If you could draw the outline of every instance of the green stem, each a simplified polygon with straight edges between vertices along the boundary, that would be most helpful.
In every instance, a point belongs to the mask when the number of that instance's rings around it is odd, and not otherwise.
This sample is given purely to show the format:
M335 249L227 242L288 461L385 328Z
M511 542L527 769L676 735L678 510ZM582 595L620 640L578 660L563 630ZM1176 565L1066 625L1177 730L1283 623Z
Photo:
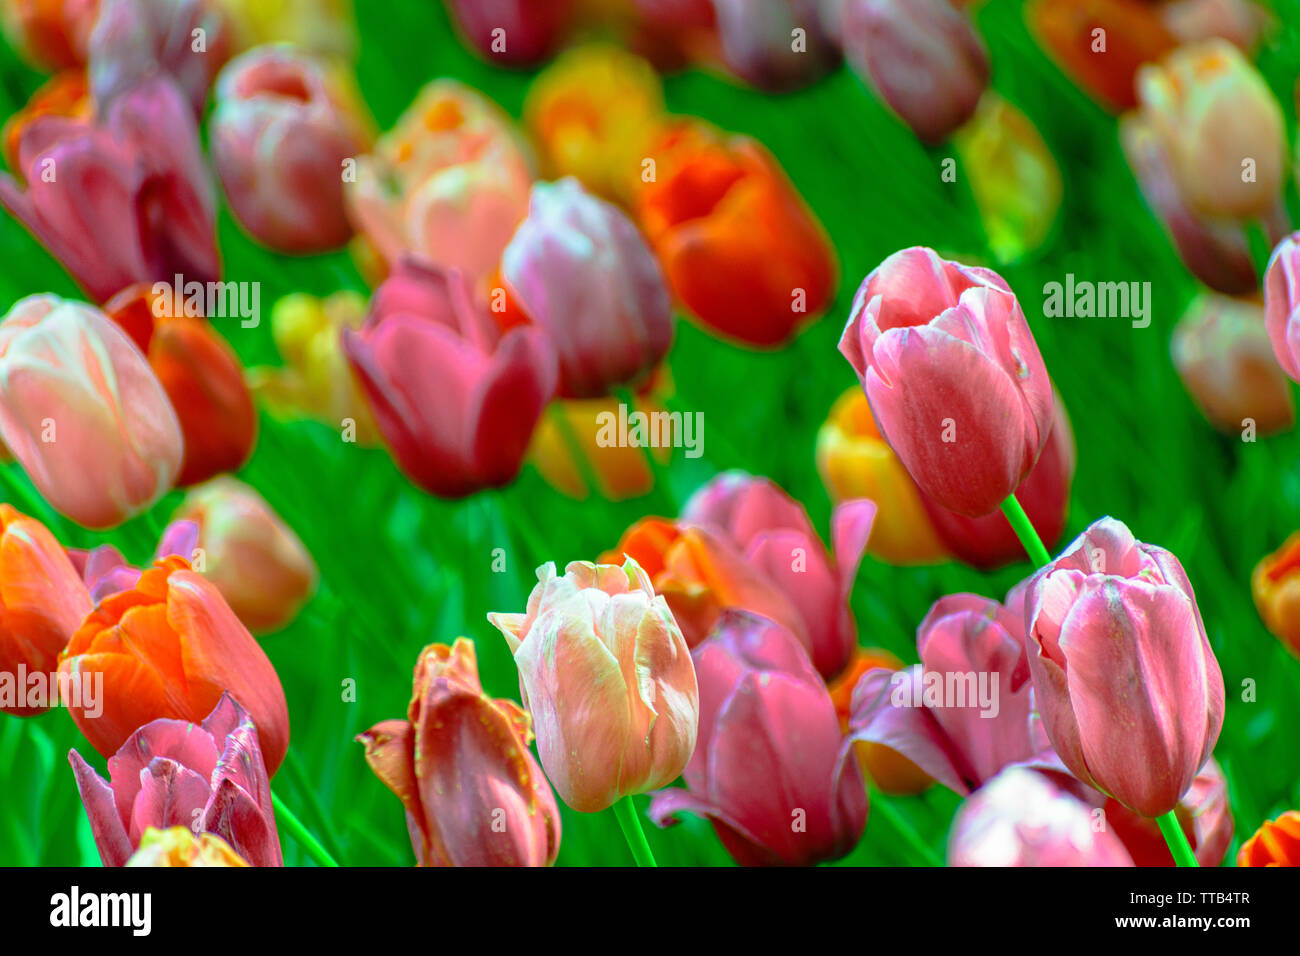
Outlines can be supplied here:
M550 404L549 412L582 480L587 487L590 496L600 496L602 488L599 479L567 415L562 401L556 400Z
M892 804L879 790L873 788L870 795L872 809L887 819L893 828L903 839L922 859L925 865L931 867L941 867L945 864L934 851L923 842L913 827L902 816Z
M278 825L287 831L302 847L309 857L322 867L339 867L338 863L325 849L321 844L303 825L276 793L272 790L272 802L276 815Z
M1157 822L1175 862L1178 867L1200 867L1192 850L1185 834L1177 819L1174 810L1169 812L1157 818Z
M631 796L626 796L612 806L621 827L622 831L638 867L658 867L642 829L636 809Z
M284 765L293 781L306 800L315 825L322 836L322 840L330 854L336 857L340 856L339 845L331 830L328 819L316 794L316 790L311 784L301 763L294 750L290 749L286 754Z
M1013 493L1002 504L1002 510L1035 566L1042 567L1050 563L1051 557L1024 510Z
M668 479L668 469L655 455L652 448L647 444L640 447L651 476L654 490L659 493L668 504L668 514L677 514L677 506ZM627 407L629 420L637 408L635 394L624 385L613 390L617 400Z

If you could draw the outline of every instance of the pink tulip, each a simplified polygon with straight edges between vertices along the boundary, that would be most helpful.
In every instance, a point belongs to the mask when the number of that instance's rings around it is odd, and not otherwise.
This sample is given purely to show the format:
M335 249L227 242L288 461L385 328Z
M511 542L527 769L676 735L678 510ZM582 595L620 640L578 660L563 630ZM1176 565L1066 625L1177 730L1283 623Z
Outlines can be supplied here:
M1224 861L1233 838L1234 824L1229 804L1226 777L1212 756L1203 767L1174 810L1200 867L1217 867ZM1156 822L1131 811L1117 801L1098 794L1095 803L1103 806L1107 825L1121 839L1137 866L1174 866L1175 862Z
M134 282L172 281L177 273L189 280L205 282L219 278L221 264L215 238L214 202L201 155L196 125L178 90L164 78L151 78L114 99L101 120L93 122L52 115L36 117L23 128L18 145L19 169L26 182L25 190L10 176L0 175L0 203L35 235L97 302L103 302Z
M145 509L170 489L181 463L183 442L178 420L158 380L130 338L96 308L46 294L21 299L0 322L0 437L54 509L86 527L108 528Z
M864 830L868 808L864 781L851 749L843 746L840 724L828 691L799 642L787 629L747 611L728 610L710 636L692 652L700 687L699 743L683 774L687 787L662 790L653 796L649 814L658 825L666 826L685 810L709 818L727 850L741 865L809 865L842 857L853 849Z
M567 178L556 183L538 183L533 186L528 214L503 253L502 275L512 299L552 339L559 356L562 393L576 398L605 395L611 387L639 380L665 357L674 336L669 291L656 258L630 219L615 206L586 192L575 178Z
M224 69L217 83L217 105L211 120L210 139L215 166L236 217L252 237L278 251L290 253L317 253L344 245L352 233L344 207L343 178L345 161L365 151L369 138L355 109L318 61L289 47L258 47L236 58Z
M833 553L828 553L811 524L802 506L769 480L734 471L721 474L699 489L682 510L682 521L714 527L789 598L804 621L808 643L804 645L817 671L828 680L836 676L847 664L857 643L857 631L848 600L876 513L874 501L850 500L837 505L832 518Z
M1026 642L1038 705L1048 734L1063 762L1078 778L1146 817L1157 817L1174 808L1212 752L1222 726L1225 694L1221 671L1208 641L1190 582L1177 558L1162 548L1138 542L1124 524L1108 517L1098 520L1053 562L1037 573L1029 585L1025 602Z
M699 706L696 678L687 645L663 597L657 595L644 571L629 557L621 567L572 561L561 578L551 562L540 568L524 614L492 613L488 617L506 638L519 670L522 700L533 719L542 766L564 802L579 812L598 812L626 796L665 786L682 772L695 746Z
M490 62L511 66L525 67L539 64L554 52L562 40L572 18L574 0L446 0L448 11L464 40Z
M500 334L486 313L471 302L469 290L462 276L405 259L373 295L370 314L361 331L344 330L344 349L369 398L376 421L400 468L420 487L441 497L462 497L480 489L505 485L517 475L536 422L555 391L556 360L543 332L522 326Z
M1274 353L1283 369L1292 380L1300 381L1300 231L1288 236L1274 249L1266 271L1264 285L1265 321Z
M130 566L119 550L111 544L104 544L90 550L68 549L68 554L76 570L83 580L93 602L97 604L106 597L135 587L142 573L141 569ZM166 528L154 554L154 561L175 555L192 562L199 535L199 526L192 521L174 521Z
M881 433L922 490L942 506L963 515L978 517L996 510L1031 471L1049 437L1054 412L1051 384L1023 312L1007 284L993 271L943 260L929 248L913 247L891 255L863 280L838 348L858 373Z
M838 64L839 52L832 38L824 28L819 9L822 0L712 0L723 61L736 75L759 89L776 92L796 89L808 85L823 76ZM803 30L802 37L795 35L794 30Z
M197 833L213 833L224 839L236 852L254 866L283 866L267 774L256 729L250 717L229 694L223 694L214 711L199 725L175 719L156 719L137 730L108 761L109 780L104 781L74 749L68 755L104 866L123 866L139 844L146 828L188 827Z
M1057 785L1046 775L1025 767L1009 767L965 802L954 818L949 839L948 862L951 867L1066 867L1085 866L1132 867L1133 863L1120 839L1111 831L1094 827L1094 809Z

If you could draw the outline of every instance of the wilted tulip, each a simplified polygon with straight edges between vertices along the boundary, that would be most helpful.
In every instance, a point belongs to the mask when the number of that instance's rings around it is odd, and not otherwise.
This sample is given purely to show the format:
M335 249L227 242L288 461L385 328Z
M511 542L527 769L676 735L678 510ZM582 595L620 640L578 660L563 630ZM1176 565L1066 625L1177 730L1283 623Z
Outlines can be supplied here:
M1222 864L1232 840L1234 825L1228 801L1227 780L1215 760L1211 756L1175 809L1177 819L1200 866L1214 867ZM1157 823L1126 808L1115 799L1104 799L1103 808L1106 824L1122 841L1137 866L1174 866L1175 862Z
M746 82L765 91L778 92L796 89L811 84L839 64L839 51L821 18L821 0L712 0L723 61L729 69Z
M949 838L948 865L963 867L1043 867L1086 866L1129 867L1135 865L1116 834L1094 826L1094 810L1066 790L1057 786L1047 775L1020 765L1005 769L964 803L954 818Z
M531 592L525 614L492 613L487 617L504 634L519 669L522 700L533 719L542 766L564 802L579 812L598 812L627 796L666 785L681 773L695 748L699 706L696 678L687 645L664 599L657 596L646 573L630 558L621 567L572 561L561 578L551 562L538 569L539 584Z
M1172 360L1186 389L1210 423L1226 433L1240 435L1247 429L1261 437L1290 429L1296 420L1290 385L1273 352L1262 308L1254 303L1206 293L1193 302L1174 331L1171 342Z
M46 294L20 299L0 323L0 437L43 495L57 511L90 528L108 528L149 507L171 487L182 460L182 434L173 408L153 371L125 333L93 307Z
M252 237L275 250L293 254L322 252L345 244L352 231L345 212L343 181L349 161L367 150L370 138L355 91L342 89L328 70L315 60L288 47L262 47L241 55L227 65L217 81L216 106L208 127L215 166L235 216Z
M1023 312L1006 282L993 271L943 260L929 248L914 247L892 254L865 278L857 293L839 347L864 386L876 424L922 491L944 507L972 518L996 510L1028 475L1049 437L1054 412L1050 380Z
M277 0L269 3L265 0L215 0L230 27L235 48L240 51L267 44L288 43L310 53L348 60L354 56L358 41L351 0Z
M561 43L573 18L574 0L500 0L486 5L480 0L446 0L447 9L466 44L490 62L517 67L532 66L545 60Z
M423 649L417 663L407 720L385 720L355 738L366 746L366 760L377 776L402 802L419 866L546 866L553 863L559 848L561 823L555 796L528 748L533 738L529 715L511 700L490 698L480 686L474 644L461 637L452 646L433 644Z
M366 392L379 427L401 470L425 491L444 497L462 497L481 489L508 484L518 473L536 422L555 391L557 373L553 349L541 330L515 327L501 335L486 312L474 304L463 276L407 259L375 293L366 325L359 331L344 329L343 348Z
M211 712L198 724L178 719L154 719L137 728L108 761L109 780L101 778L75 749L68 755L99 853L105 866L124 866L137 848L145 848L142 838L148 828L190 827L196 835L213 834L223 839L233 851L253 866L283 866L268 777L254 720L231 695L223 692Z
M1251 587L1256 606L1265 625L1295 657L1300 658L1300 530L1290 536L1278 550L1260 560L1252 572Z
M616 207L585 192L575 178L567 178L556 183L537 183L532 190L529 212L503 253L501 273L509 296L535 324L545 331L559 355L561 393L578 398L601 396L615 386L639 380L662 361L672 343L673 325L670 297L660 267L633 223Z
M317 586L317 567L299 538L253 487L224 474L191 490L172 520L194 522L198 530L197 545L202 551L205 565L199 571L216 587L245 626L257 633L273 632L289 624Z
M662 827L684 811L708 817L727 851L742 865L809 865L845 856L859 842L869 807L864 782L851 752L843 747L839 723L828 692L794 634L768 620L742 611L730 611L692 655L699 681L700 724L698 745L683 773L687 787L662 790L653 796L649 814Z
M138 849L129 857L124 865L128 867L249 867L249 863L232 849L229 844L214 833L206 832L195 835L188 826L172 826L165 829L147 827L140 839Z
M172 281L177 273L200 283L218 279L221 265L215 237L214 201L201 156L197 127L178 90L163 78L150 78L114 100L103 117L92 122L53 115L37 117L22 130L18 146L19 166L26 188L7 175L0 175L0 203L56 257L95 301L102 302L134 282Z
M41 522L20 513L8 504L0 504L0 673L11 677L10 689L21 693L27 689L16 676L22 667L29 673L53 674L57 669L58 656L91 608L90 596L68 555ZM17 716L32 716L44 712L53 701L34 707L31 701L5 699L0 693L0 711Z
M1264 867L1274 866L1293 867L1300 866L1300 811L1291 810L1283 813L1275 820L1264 822L1259 829L1240 849L1237 860L1237 866Z
M1224 40L1215 39L1176 50L1158 64L1149 64L1138 70L1137 89L1142 111L1164 147L1183 196L1195 211L1206 216L1245 218L1268 216L1278 202L1286 172L1286 131L1282 111L1262 76L1236 47Z
M830 304L835 292L837 265L834 250L821 226L776 161L756 140L721 133L696 120L669 124L652 143L647 156L654 161L653 177L640 183L635 199L636 217L654 249L677 298L705 327L731 340L761 348L779 347Z
M1290 378L1300 382L1300 233L1293 233L1280 242L1272 253L1265 275L1264 288L1265 324L1277 361Z
M849 65L910 128L923 142L940 142L972 116L989 80L988 52L968 16L948 0L843 0L840 16L844 54Z
M71 717L93 747L106 757L117 751L138 727L160 718L194 721L209 713L226 691L242 704L256 726L269 773L275 774L288 748L289 723L284 693L273 665L214 585L192 570L187 559L170 555L142 573L133 588L105 597L88 615L60 656L59 671L77 679L102 673L104 702L101 715L91 716L84 707L68 706Z
M26 60L39 69L52 70L79 67L85 63L87 43L99 12L100 0L10 0L0 6L0 21L9 44Z
M1030 582L1025 600L1026 644L1037 704L1046 730L1060 758L1075 776L1146 817L1158 817L1175 808L1212 752L1224 719L1224 687L1221 671L1208 641L1191 584L1176 557L1162 548L1138 542L1124 524L1108 516L1096 522Z

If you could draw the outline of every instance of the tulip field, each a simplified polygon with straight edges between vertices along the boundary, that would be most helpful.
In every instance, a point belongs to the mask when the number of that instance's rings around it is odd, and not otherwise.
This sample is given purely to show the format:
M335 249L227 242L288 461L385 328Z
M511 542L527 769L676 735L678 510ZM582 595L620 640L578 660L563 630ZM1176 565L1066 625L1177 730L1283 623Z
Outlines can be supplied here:
M1300 538L1300 441L1293 401L1300 374L1299 2L784 0L501 4L504 53L475 3L301 1L273 15L244 0L99 0L99 19L53 53L7 19L0 60L5 176L0 185L0 650L0 866L241 864L661 866L1300 865ZM102 680L99 701L6 700L4 680L18 669ZM150 52L144 11L157 7L206 50Z

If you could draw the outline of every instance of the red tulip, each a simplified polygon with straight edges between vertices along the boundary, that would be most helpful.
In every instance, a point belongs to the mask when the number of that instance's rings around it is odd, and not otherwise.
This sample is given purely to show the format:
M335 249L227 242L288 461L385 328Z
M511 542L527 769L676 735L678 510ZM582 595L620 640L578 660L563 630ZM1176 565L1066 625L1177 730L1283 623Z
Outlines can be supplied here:
M563 39L573 15L574 0L446 0L447 9L465 42L490 62L519 67L533 66L543 61L553 53Z
M1215 867L1223 863L1233 836L1234 824L1228 800L1227 780L1215 760L1211 756L1175 809L1176 815L1200 866ZM1098 795L1104 802L1105 819L1109 827L1123 842L1137 866L1174 866L1175 862L1156 822L1133 812L1113 798L1108 799Z
M798 89L819 79L839 63L839 53L831 32L825 29L819 8L823 0L713 0L722 58L727 67L744 81L762 90L776 92Z

